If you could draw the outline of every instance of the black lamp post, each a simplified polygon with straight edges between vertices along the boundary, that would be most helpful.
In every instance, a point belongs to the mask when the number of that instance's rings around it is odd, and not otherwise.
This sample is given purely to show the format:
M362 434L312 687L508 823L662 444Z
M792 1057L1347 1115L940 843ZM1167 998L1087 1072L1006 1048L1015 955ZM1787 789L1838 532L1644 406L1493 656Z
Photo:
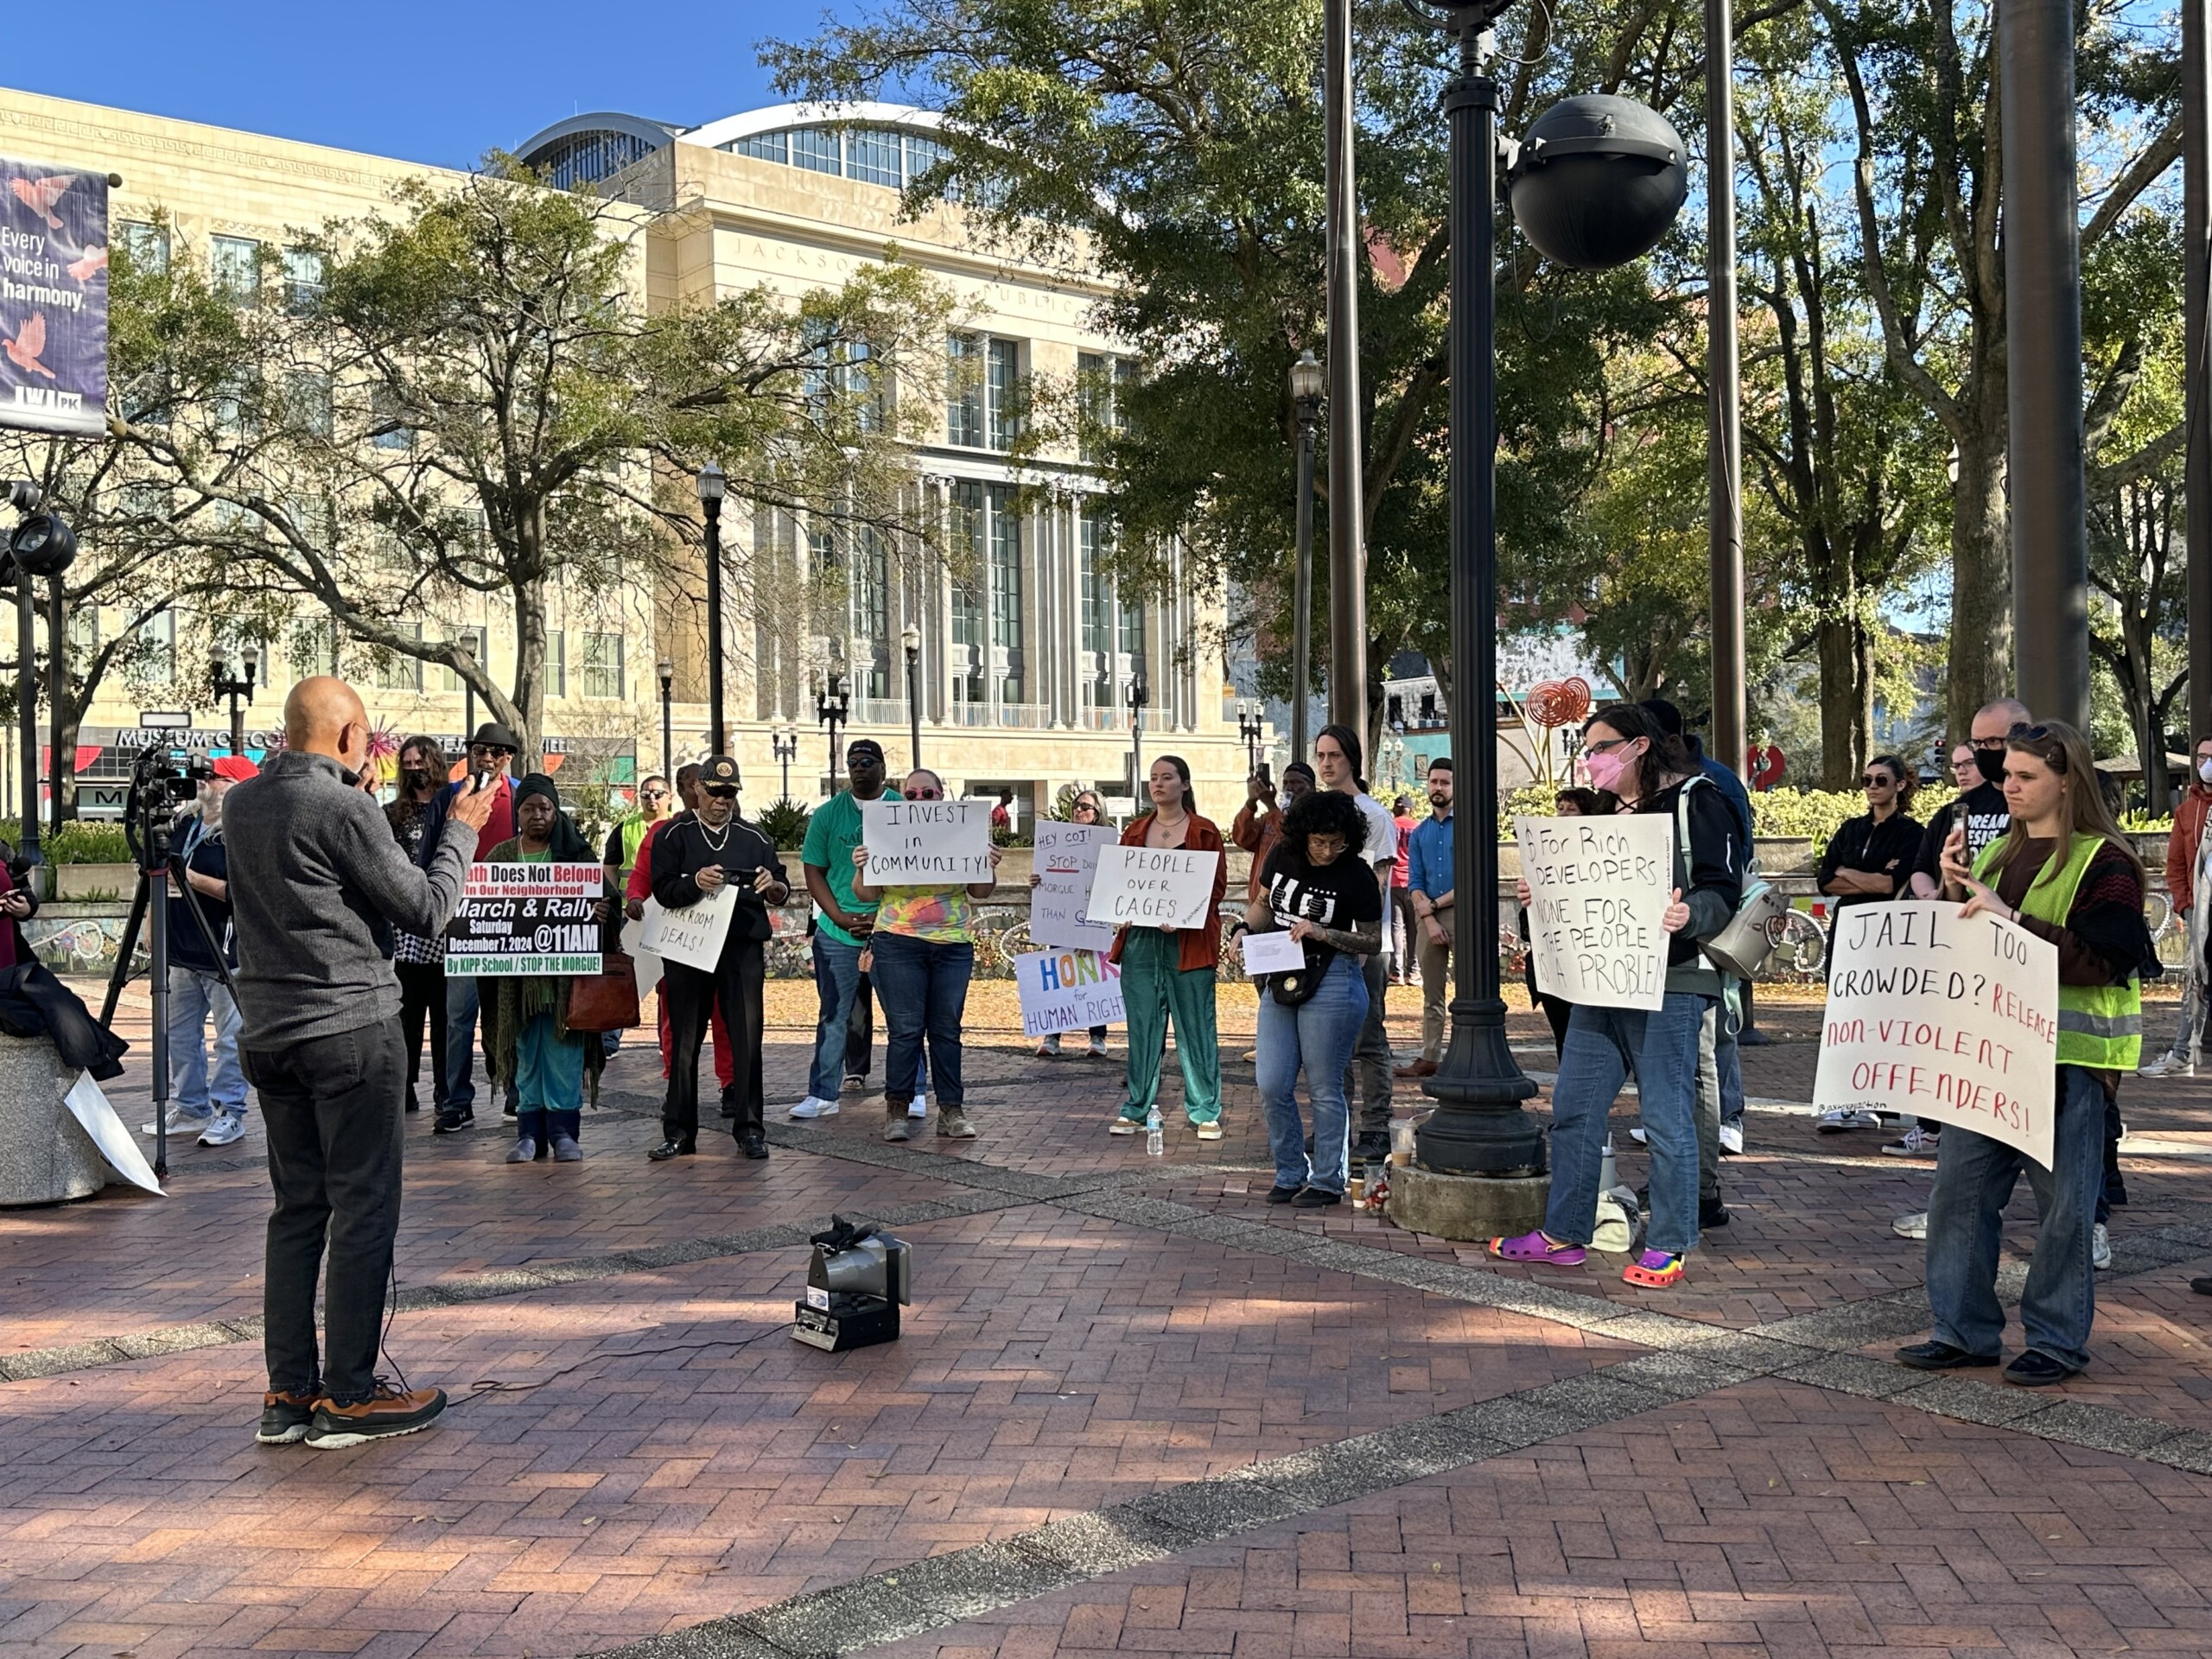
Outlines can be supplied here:
M780 763L782 778L781 799L791 799L789 779L791 764L798 753L798 737L795 728L787 728L772 733L772 751L775 759Z
M1453 973L1450 1046L1437 1072L1422 1085L1440 1105L1416 1132L1416 1160L1423 1169L1459 1175L1541 1174L1548 1160L1541 1131L1520 1104L1535 1090L1510 1052L1499 989L1497 800L1494 243L1497 172L1497 87L1487 67L1496 46L1488 29L1510 0L1478 0L1431 10L1459 39L1459 72L1442 96L1450 124L1451 486L1451 713L1463 832L1454 837ZM1688 190L1680 142L1660 117L1626 99L1574 98L1552 108L1533 125L1512 171L1515 216L1540 252L1574 269L1600 269L1627 263L1657 244Z
M41 510L42 493L36 485L25 481L0 486L0 505L16 509L22 516L9 537L6 562L0 563L0 581L12 570L17 587L19 709L21 726L22 804L18 855L27 867L43 862L39 845L39 739L37 723L38 697L35 650L35 578L43 575L55 580L54 616L59 617L58 580L73 562L77 549L73 532L54 512ZM52 664L59 664L65 645L58 632L48 642Z
M713 755L727 754L723 693L723 652L720 518L726 491L726 478L718 465L710 460L698 471L696 489L704 513L707 576L708 632L708 664L709 677L709 747Z
M672 753L672 683L676 667L669 657L664 655L656 664L660 689L661 732L663 742L663 770L669 779L672 789L675 767Z
M834 675L828 679L824 690L817 698L817 718L826 729L828 740L828 758L832 796L837 791L842 752L838 739L838 729L848 721L849 711L849 695L847 679L842 675Z
M1140 673L1133 677L1127 689L1126 696L1131 715L1132 755L1132 795L1140 813L1145 809L1144 777L1141 758L1142 713L1150 698L1145 677Z
M1255 774L1258 768L1258 744L1264 733L1264 723L1261 716L1259 702L1250 700L1240 700L1237 706L1240 736L1246 746L1248 760L1247 777Z
M1290 383L1298 433L1296 529L1291 747L1293 760L1307 760L1307 704L1310 693L1310 674L1316 434L1326 387L1325 372L1310 348L1304 350L1290 371Z
M911 755L910 770L922 766L920 734L921 720L918 674L918 661L922 640L921 629L911 620L903 628L901 637L906 668L907 699L909 705Z
M228 663L218 658L211 668L211 686L216 699L228 698L230 718L230 753L235 756L244 754L243 706L252 703L259 658L257 648L249 643L241 648L242 676L234 678L230 673Z

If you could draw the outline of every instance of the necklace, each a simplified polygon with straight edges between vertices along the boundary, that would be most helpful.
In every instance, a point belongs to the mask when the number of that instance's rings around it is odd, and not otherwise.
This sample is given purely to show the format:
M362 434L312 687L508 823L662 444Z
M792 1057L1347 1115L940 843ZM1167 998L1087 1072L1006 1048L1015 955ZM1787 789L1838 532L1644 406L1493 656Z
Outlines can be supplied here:
M726 846L734 819L726 822L719 836L707 825L702 819L695 820L703 839L711 850L719 853Z

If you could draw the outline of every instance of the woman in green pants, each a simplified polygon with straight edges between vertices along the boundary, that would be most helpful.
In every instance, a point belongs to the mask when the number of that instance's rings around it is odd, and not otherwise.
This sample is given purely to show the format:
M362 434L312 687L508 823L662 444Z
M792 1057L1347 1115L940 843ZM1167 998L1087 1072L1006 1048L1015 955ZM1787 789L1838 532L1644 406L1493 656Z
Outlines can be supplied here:
M1200 925L1191 927L1123 925L1109 955L1120 965L1128 1033L1127 1097L1109 1131L1116 1135L1140 1133L1157 1096L1170 1018L1176 1031L1186 1114L1199 1140L1220 1140L1220 1083L1215 1001L1220 929L1218 910L1226 883L1223 839L1216 824L1196 814L1188 766L1179 756L1163 755L1152 763L1147 785L1153 810L1133 821L1120 837L1122 845L1216 854L1211 894Z

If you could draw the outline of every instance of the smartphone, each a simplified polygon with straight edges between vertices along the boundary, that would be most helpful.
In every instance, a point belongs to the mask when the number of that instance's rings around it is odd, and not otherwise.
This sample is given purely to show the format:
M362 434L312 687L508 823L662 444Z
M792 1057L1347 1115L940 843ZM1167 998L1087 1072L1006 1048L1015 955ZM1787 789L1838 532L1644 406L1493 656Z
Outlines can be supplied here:
M1274 782L1271 773L1270 763L1263 760L1258 765L1256 774L1262 786L1272 786Z
M495 774L488 771L480 771L472 775L473 792L482 792L493 787L495 779Z

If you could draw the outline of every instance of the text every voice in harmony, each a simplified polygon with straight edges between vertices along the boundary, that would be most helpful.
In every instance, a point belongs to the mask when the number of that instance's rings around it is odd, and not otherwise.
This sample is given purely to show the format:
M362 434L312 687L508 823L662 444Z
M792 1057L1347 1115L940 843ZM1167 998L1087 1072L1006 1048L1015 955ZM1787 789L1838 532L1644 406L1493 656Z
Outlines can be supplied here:
M989 817L994 804L987 799L912 801L886 798L861 803L864 844L869 855L865 879L868 886L880 887L969 884L993 880Z
M2058 998L2056 950L2015 925L1985 913L1961 919L1955 904L1929 901L1847 906L1838 918L1814 1096L1819 1109L1901 1111L1946 1125L1959 1125L2014 1147L2049 1168L2055 1106Z
M1577 1004L1656 1011L1663 1005L1669 944L1662 918L1670 898L1675 827L1672 817L1656 814L1591 817L1515 817L1523 876L1529 887L1529 931L1536 983L1540 991Z

